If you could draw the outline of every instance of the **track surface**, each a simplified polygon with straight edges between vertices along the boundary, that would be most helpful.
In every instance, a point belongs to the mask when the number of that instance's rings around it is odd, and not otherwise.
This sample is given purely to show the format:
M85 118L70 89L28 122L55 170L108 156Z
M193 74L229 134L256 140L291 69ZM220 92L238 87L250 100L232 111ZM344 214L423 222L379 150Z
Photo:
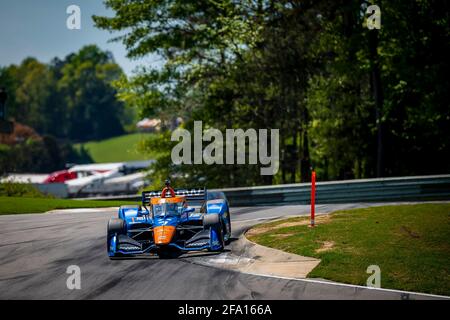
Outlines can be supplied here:
M196 264L196 260L201 258L189 256L178 259L164 260L149 256L110 261L106 254L105 232L108 219L116 215L116 211L103 209L96 212L89 212L78 210L44 214L0 216L0 299L398 299L402 298L421 299L430 297L411 294L406 295L393 291L377 290L353 286L340 286L303 280L295 280L244 274ZM231 212L232 217L233 237L237 238L250 226L263 220L296 214L308 214L309 206L299 206L236 208ZM67 277L66 270L69 265L78 265L81 269L81 290L69 290L66 286ZM325 205L317 206L317 212L324 213L346 208L367 207L367 203L349 205Z

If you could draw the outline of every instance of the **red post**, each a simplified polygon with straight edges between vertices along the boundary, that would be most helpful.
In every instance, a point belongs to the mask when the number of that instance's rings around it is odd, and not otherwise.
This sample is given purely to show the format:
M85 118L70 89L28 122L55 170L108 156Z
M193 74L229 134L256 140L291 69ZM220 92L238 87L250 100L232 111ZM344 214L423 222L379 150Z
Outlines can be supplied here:
M315 225L315 189L316 175L315 171L312 172L311 189L311 227L314 227Z

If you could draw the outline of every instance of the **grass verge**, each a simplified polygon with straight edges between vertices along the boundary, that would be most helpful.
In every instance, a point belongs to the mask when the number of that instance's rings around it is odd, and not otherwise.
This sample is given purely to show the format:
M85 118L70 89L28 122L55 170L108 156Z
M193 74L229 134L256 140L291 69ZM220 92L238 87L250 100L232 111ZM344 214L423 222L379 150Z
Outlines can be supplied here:
M146 133L136 133L132 134L128 134L100 141L93 141L80 144L75 144L74 146L78 151L82 147L87 151L95 163L121 162L126 161L132 161L147 160L153 158L155 154L144 154L138 151L141 142L146 139L151 139L154 135Z
M381 270L381 287L386 288L445 295L450 296L450 204L419 204L415 205L387 206L350 210L336 212L324 217L319 217L315 228L308 228L309 218L294 218L256 226L247 233L248 239L259 244L296 254L319 258L322 262L307 277L322 278L350 284L365 285L370 274L365 273L369 265L378 265Z
M86 208L116 207L128 204L137 204L137 202L121 201L104 201L82 200L57 199L49 198L36 198L14 197L0 197L0 215L11 214L38 213L42 213L50 210L59 209Z

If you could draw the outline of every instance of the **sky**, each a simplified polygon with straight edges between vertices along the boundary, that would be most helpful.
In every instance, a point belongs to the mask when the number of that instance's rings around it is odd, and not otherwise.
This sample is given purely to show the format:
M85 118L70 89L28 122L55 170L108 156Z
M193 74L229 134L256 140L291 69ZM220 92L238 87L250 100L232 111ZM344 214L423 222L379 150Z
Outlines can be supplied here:
M137 60L131 60L126 57L126 50L123 44L119 42L110 43L109 40L122 33L113 33L95 28L91 16L96 15L113 16L114 12L105 8L102 0L0 0L0 67L12 64L20 64L25 57L36 57L40 62L48 63L55 57L63 58L70 53L75 52L85 45L96 44L102 49L111 51L116 61L129 76L137 65L142 65L158 64L158 57L152 56ZM70 15L65 12L70 5L76 5L80 7L81 13L81 30L68 30L66 22Z

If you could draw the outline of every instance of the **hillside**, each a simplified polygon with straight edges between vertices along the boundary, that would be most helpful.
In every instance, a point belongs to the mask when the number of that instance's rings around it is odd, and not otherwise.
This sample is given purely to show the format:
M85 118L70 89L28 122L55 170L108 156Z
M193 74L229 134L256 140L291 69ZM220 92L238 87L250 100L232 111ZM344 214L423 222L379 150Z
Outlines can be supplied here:
M100 141L92 141L85 143L76 144L74 147L78 150L83 146L90 155L95 163L131 161L147 160L152 158L152 154L143 154L138 151L138 146L141 141L151 138L153 134L137 133L128 134Z

